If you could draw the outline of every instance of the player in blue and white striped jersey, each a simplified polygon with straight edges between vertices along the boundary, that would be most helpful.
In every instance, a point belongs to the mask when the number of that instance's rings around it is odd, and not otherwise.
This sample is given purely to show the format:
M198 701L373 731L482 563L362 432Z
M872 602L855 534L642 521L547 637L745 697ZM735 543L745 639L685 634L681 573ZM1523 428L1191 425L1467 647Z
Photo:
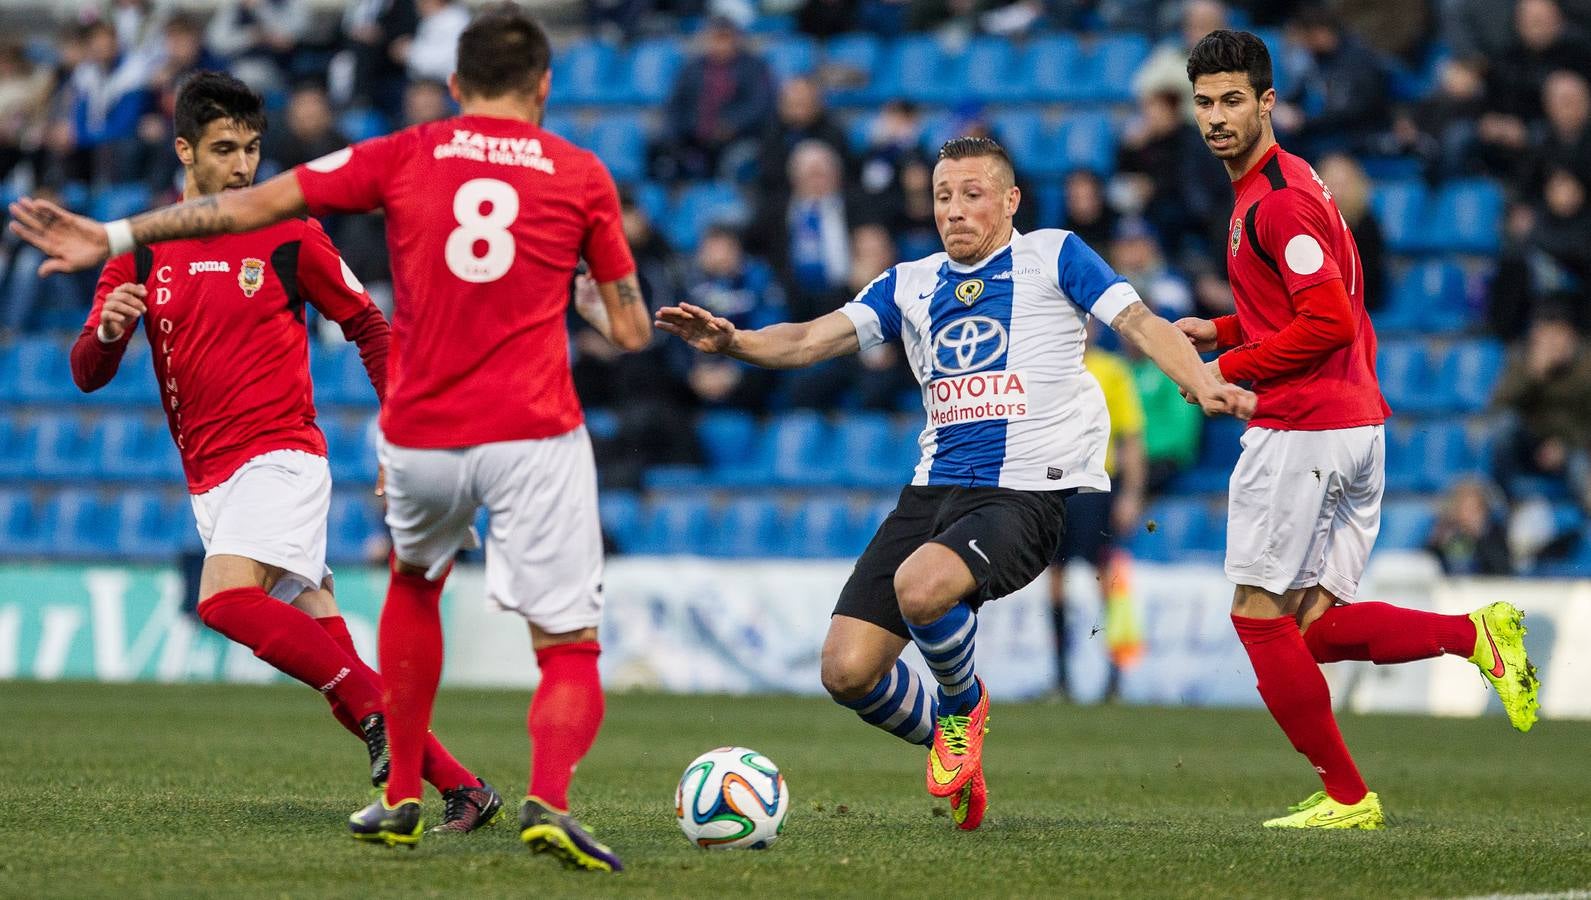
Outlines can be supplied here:
M1063 498L1072 492L1110 490L1103 463L1110 428L1101 390L1083 364L1086 317L1092 315L1136 345L1208 413L1253 414L1253 394L1213 379L1181 332L1146 308L1132 287L1076 236L1058 228L1018 234L1011 223L1021 198L1009 158L998 144L986 138L956 138L942 146L933 176L935 217L946 252L894 266L839 310L813 320L746 331L689 303L659 310L656 324L697 349L776 369L807 366L898 338L921 386L927 417L916 474L859 560L837 603L823 651L822 676L825 689L864 720L910 742L928 745L928 792L950 799L958 827L977 828L987 799L980 758L989 701L972 663L977 609L983 602L1013 593L1043 573L1063 534ZM940 685L935 698L899 658L908 641L915 642Z

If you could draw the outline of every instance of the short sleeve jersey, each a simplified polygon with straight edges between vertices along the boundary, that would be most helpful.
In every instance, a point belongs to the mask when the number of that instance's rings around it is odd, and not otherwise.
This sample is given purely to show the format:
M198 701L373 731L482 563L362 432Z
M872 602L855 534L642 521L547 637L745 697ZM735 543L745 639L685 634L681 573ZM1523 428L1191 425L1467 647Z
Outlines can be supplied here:
M1235 186L1236 200L1230 225L1227 263L1239 323L1248 342L1264 340L1288 325L1296 314L1293 295L1333 279L1342 279L1358 327L1354 341L1332 353L1316 367L1254 384L1259 403L1250 425L1282 430L1324 430L1383 423L1390 412L1381 394L1375 370L1376 335L1364 305L1364 274L1353 237L1328 188L1307 162L1274 146Z
M617 189L597 156L527 122L486 116L463 116L424 124L355 145L297 167L297 178L309 208L318 214L383 209L393 270L394 310L387 397L380 422L385 438L397 445L418 448L451 448L560 435L578 426L583 418L570 373L565 315L573 272L583 257L597 282L615 281L636 269L623 233Z
M1014 235L1010 243L984 260L970 265L956 264L943 252L889 269L840 310L854 323L863 350L898 338L921 389L928 421L919 439L921 457L912 483L919 485L995 486L1021 490L1110 489L1104 463L1110 423L1100 386L1084 367L1085 323L1090 314L1107 325L1138 298L1136 291L1075 234L1054 228Z
M244 234L152 244L143 323L152 349L152 360L171 434L178 448L190 493L199 494L218 486L250 458L272 450L293 449L325 456L326 442L315 421L304 305L307 301L329 318L342 322L373 308L371 301L318 222L296 218ZM112 258L102 271L84 331L92 341L106 296L119 285L136 281L136 262L133 253Z

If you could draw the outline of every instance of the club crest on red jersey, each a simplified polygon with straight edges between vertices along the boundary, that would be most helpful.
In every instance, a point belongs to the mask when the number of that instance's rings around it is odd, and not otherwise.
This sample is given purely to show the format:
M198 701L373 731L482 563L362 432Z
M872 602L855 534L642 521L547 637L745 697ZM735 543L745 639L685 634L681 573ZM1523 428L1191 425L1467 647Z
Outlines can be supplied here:
M263 286L265 261L255 258L245 258L242 262L238 282L245 296L251 297Z
M1230 251L1233 257L1237 255L1240 247L1242 235L1242 223L1240 219L1233 222L1230 240Z

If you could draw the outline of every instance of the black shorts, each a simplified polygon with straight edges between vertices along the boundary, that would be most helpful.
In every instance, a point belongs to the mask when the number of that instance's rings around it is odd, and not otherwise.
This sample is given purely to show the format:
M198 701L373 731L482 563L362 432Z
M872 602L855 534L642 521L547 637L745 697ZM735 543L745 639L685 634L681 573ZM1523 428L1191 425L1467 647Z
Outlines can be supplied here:
M1114 494L1107 492L1078 492L1066 500L1067 527L1054 560L1057 565L1064 565L1070 561L1077 560L1098 566L1106 553L1115 547L1115 537L1112 532L1111 515L1114 503Z
M895 596L894 579L897 568L923 544L934 541L952 550L966 563L978 587L966 601L976 610L985 601L1009 595L1032 582L1043 573L1055 553L1065 529L1064 497L1073 491L1021 491L995 487L907 486L902 490L896 508L879 527L842 590L834 613L874 623L905 639L910 637Z

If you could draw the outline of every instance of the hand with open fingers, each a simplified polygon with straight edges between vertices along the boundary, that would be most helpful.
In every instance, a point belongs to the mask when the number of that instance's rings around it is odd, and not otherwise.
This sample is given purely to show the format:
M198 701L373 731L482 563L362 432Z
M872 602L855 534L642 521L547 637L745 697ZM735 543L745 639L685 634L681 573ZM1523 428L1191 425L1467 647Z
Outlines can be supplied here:
M114 288L107 296L101 308L97 336L102 343L113 343L119 341L136 323L139 318L147 312L147 288L141 284L125 283Z
M95 220L72 213L49 201L23 197L10 204L11 232L44 252L48 258L39 266L38 275L44 277L57 273L82 271L103 263L109 257L110 243L105 227Z
M1215 323L1209 320L1193 317L1178 319L1173 326L1186 335L1197 351L1201 353L1210 352L1218 349L1217 342L1217 331Z
M687 303L682 303L678 306L664 307L657 312L655 323L656 327L680 338L696 350L706 353L724 353L730 348L737 328L727 319L716 316L704 308Z

